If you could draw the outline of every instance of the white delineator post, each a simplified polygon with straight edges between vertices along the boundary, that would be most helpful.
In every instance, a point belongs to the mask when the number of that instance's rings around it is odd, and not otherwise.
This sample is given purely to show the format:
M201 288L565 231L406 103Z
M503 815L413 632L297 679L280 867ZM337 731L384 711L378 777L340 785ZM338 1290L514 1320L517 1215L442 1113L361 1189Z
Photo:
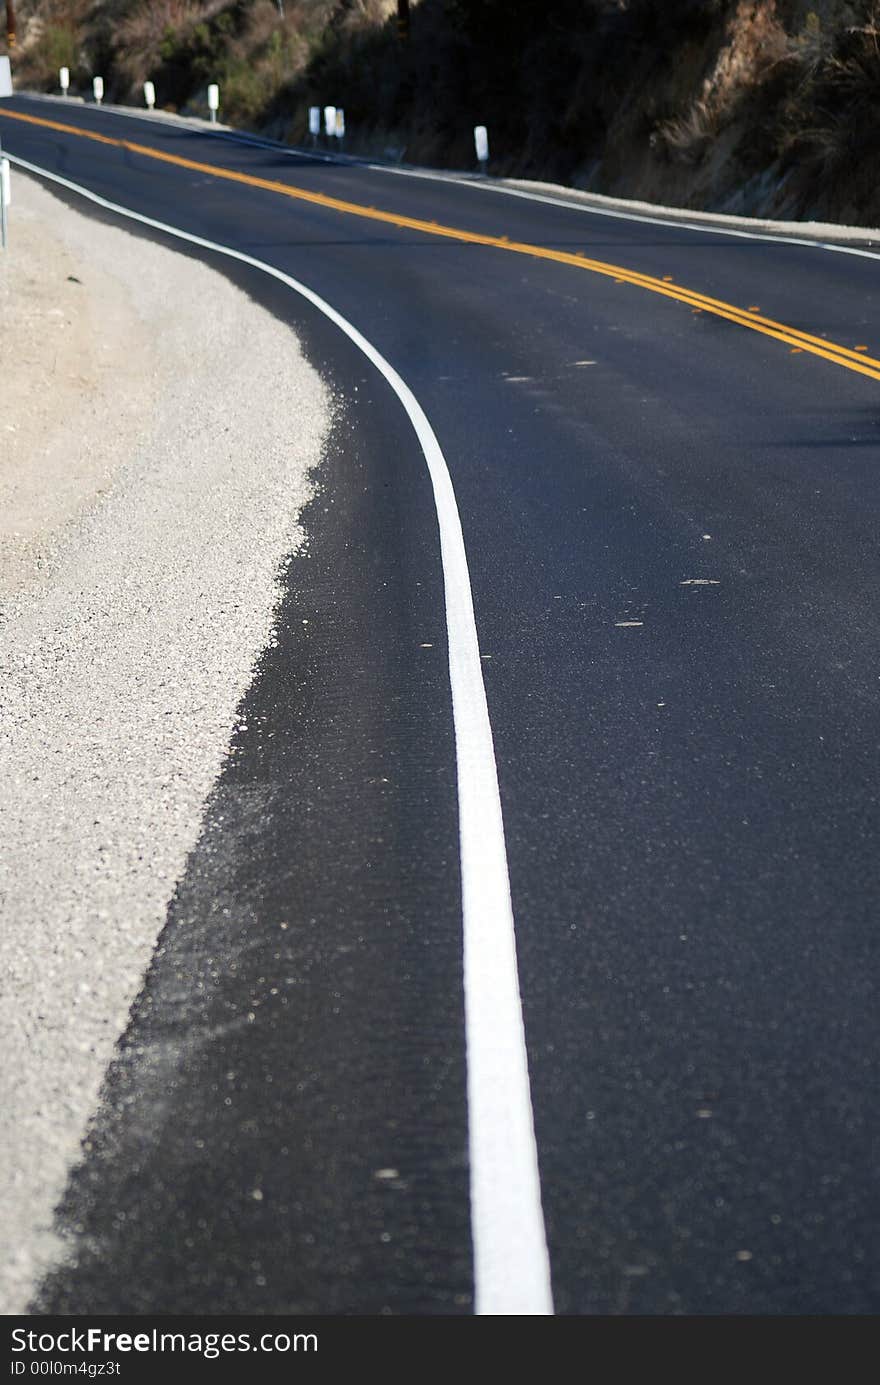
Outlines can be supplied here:
M326 137L331 137L335 136L336 124L336 107L331 105L324 106L324 129Z
M104 83L103 78L96 75L93 79L93 93L96 104L101 105L103 100L104 92Z
M8 232L8 208L11 202L11 187L10 164L8 159L0 157L0 244L3 250L7 248Z
M61 67L59 71L59 85L63 96L67 98L70 82L70 73L68 67Z
M156 97L154 82L147 80L144 84L143 88L145 103L148 109L152 111L155 107Z
M207 98L211 122L216 124L217 118L217 113L219 109L219 88L218 84L209 84L207 91Z
M476 155L481 167L481 172L486 173L489 152L489 148L487 127L481 125L474 127L474 136Z
M342 144L345 134L345 124L344 109L336 107L335 120L335 136Z
M309 131L312 138L312 144L315 144L321 129L321 111L319 106L309 106Z

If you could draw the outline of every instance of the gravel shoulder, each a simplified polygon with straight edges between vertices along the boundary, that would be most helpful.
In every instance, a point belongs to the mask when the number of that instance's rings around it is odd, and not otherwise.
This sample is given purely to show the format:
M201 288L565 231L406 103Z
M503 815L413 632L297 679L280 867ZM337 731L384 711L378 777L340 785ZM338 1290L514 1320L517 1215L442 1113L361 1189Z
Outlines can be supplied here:
M110 488L116 468L131 454L154 415L158 380L145 318L137 310L125 282L94 255L83 253L83 236L71 242L68 210L31 180L15 172L9 250L0 259L0 379L3 383L0 417L0 598L44 576L69 524Z
M51 1219L99 1096L100 1084L165 920L166 906L199 834L205 800L222 767L240 704L262 650L271 642L281 565L303 540L296 518L313 490L330 419L332 401L289 330L217 273L185 257L72 211L37 183L16 171L9 251L0 268L0 514L0 811L4 824L0 856L0 1050L4 1055L0 1088L0 1186L6 1252L0 1266L0 1313L23 1312L41 1275L62 1253ZM217 340L237 343L235 352L217 352Z

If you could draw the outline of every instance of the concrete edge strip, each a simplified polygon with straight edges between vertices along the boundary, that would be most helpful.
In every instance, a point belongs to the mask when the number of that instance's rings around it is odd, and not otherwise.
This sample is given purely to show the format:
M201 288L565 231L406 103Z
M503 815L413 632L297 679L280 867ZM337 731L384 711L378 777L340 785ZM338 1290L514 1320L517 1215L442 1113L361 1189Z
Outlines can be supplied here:
M457 768L461 864L472 1237L474 1245L475 1312L479 1315L551 1315L553 1306L516 956L515 936L500 793L473 607L472 591L458 507L446 461L435 434L419 402L397 371L351 323L308 287L263 261L128 209L17 156L9 156L17 166L57 184L118 215L262 271L300 295L341 330L385 378L405 410L421 446L432 483L439 529L444 583Z
M611 206L586 200L591 194L578 194L577 190L559 187L559 195L554 196L503 183L495 186L469 180L459 180L463 185L481 190L493 190L507 195L596 216L670 228L780 244L788 244L880 260L880 249L865 249L827 239L833 228L824 226L821 231L808 229L811 223L764 222L758 219L740 218L731 219L719 213L702 213L658 206L658 214L625 209L616 198ZM872 232L862 228L840 227L840 235L851 239L855 236L875 244L880 238L880 232ZM743 229L743 222L753 222L754 230ZM390 172L405 172L392 168Z

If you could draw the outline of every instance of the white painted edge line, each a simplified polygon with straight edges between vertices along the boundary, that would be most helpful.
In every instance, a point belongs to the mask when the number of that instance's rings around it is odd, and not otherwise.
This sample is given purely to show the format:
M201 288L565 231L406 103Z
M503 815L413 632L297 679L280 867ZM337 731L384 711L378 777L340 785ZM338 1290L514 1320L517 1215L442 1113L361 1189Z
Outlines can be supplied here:
M662 216L623 208L599 205L582 200L591 195L560 186L556 195L512 186L503 180L487 180L481 175L466 175L450 171L410 168L375 163L366 158L298 149L227 127L218 128L189 117L175 117L163 112L149 112L116 106L103 106L102 110L128 119L161 120L178 127L194 126L200 133L285 154L290 157L354 167L364 167L373 172L454 185L463 188L536 202L583 214L656 226L833 252L880 260L880 250L863 249L814 236L792 233L801 223L776 223L779 229L748 230L736 225L719 213L693 213L683 209L664 207ZM64 104L63 98L43 93L22 92L21 96ZM840 228L842 235L849 231L864 233L865 228ZM735 221L749 221L739 217Z
M553 1306L516 956L515 936L500 793L473 607L472 591L458 507L444 454L422 407L397 371L351 323L308 287L263 261L127 209L21 158L9 156L16 165L60 185L117 214L263 271L303 297L339 328L382 374L406 411L421 446L432 484L439 528L444 584L457 767L462 891L471 1210L476 1315L553 1315Z

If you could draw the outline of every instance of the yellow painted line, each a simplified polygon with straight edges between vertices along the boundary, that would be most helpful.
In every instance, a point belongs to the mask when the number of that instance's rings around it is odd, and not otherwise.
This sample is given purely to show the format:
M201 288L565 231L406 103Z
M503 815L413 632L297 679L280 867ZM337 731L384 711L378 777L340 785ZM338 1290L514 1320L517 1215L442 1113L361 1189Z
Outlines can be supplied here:
M755 304L745 309L662 279L589 257L581 252L567 252L528 243L515 242L502 235L486 235L353 202L272 180L185 158L124 139L110 137L56 121L0 108L0 116L123 149L133 154L353 216L431 235L558 263L612 278L616 283L627 284L675 300L807 352L852 371L880 381L880 360L864 354L864 347L854 350L763 316Z

